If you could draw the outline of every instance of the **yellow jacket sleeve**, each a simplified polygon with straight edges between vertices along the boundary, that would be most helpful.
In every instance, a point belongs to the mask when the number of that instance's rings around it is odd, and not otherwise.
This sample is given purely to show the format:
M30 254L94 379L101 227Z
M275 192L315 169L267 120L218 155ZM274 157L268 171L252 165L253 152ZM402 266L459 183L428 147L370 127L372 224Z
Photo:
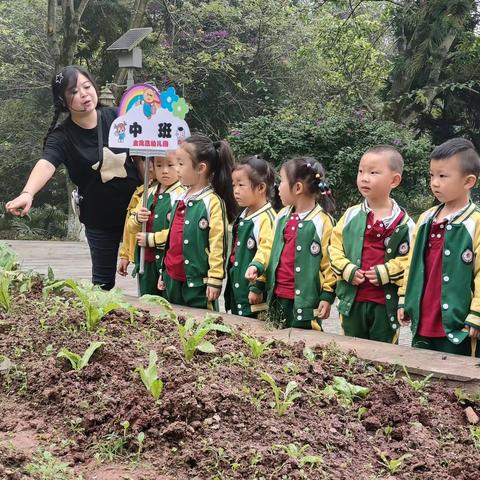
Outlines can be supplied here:
M423 219L425 215L424 213L419 219L413 231L413 234L411 240L410 248L406 264L404 270L403 279L398 282L399 287L398 294L399 299L398 306L399 308L403 308L406 289L408 282L408 278L410 269L411 259L414 251L417 234L419 226L423 223Z
M324 223L321 241L322 258L320 264L320 283L322 290L322 294L327 293L332 295L321 295L321 299L333 303L335 297L334 295L336 283L337 282L336 277L332 268L328 253L328 247L329 247L333 229L333 225L329 216L325 215L324 218Z
M256 266L259 276L258 281L266 283L266 278L265 273L267 268L271 253L273 238L273 223L267 214L263 214L260 221L259 230L259 239L256 253L252 261L249 266Z
M225 207L222 200L215 195L212 195L209 210L209 248L208 259L209 265L207 285L212 287L221 288L223 279L225 275L225 262L227 251L227 221Z
M332 233L330 239L330 243L328 247L328 254L330 261L331 268L338 278L343 278L346 282L351 283L355 273L360 268L348 259L345 254L343 244L343 230L348 210L341 218L335 227L333 227Z
M476 227L473 241L474 253L474 278L473 295L470 306L470 311L465 320L465 324L480 330L480 213L476 212L471 216L474 216L476 221Z
M129 222L132 212L137 210L141 204L142 197L143 193L143 186L139 186L135 191L132 196L127 209L127 213L125 222L124 226L122 244L119 251L119 258L127 258L130 262L134 262L134 254L136 242L135 232L130 231L129 226Z

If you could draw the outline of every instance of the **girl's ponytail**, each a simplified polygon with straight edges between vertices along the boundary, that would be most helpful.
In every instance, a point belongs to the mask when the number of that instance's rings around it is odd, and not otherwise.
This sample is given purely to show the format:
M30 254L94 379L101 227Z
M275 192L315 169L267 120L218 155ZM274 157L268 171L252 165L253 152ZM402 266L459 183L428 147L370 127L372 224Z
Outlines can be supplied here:
M57 124L59 116L61 112L61 109L56 106L55 105L54 115L51 123L46 135L45 136L43 140L43 148L45 148L47 139L48 137L52 132L55 128Z
M212 166L212 177L211 182L215 191L225 202L227 217L230 223L234 220L237 212L237 205L234 196L232 182L232 172L234 165L234 158L233 153L228 143L224 140L221 140L213 143L218 160L215 166Z
M189 137L182 143L182 147L185 145L191 145L193 149L191 156L193 164L205 163L207 165L211 183L214 190L225 202L227 218L230 223L234 220L237 212L237 205L233 194L232 177L232 171L234 162L232 150L227 142L223 140L216 142L212 142L207 136L197 134Z
M329 186L327 182L323 178L319 183L320 194L318 198L318 202L324 211L332 215L336 212L336 203Z

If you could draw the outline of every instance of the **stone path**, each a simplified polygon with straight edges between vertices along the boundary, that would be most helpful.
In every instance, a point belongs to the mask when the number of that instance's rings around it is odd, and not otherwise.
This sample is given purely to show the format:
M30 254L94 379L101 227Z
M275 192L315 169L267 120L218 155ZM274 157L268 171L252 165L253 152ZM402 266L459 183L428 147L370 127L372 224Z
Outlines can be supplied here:
M56 278L72 278L76 280L91 278L91 265L88 245L83 242L51 241L17 241L7 241L17 253L24 269L32 269L41 273L47 273L48 267L52 268ZM123 290L126 295L137 296L137 289L136 280L130 276L126 277L117 276L117 286ZM337 310L333 306L330 318L322 323L326 333L341 334L340 323ZM409 328L402 328L399 341L400 345L410 346L411 336ZM220 309L224 311L223 300L220 304ZM129 267L130 273L133 267Z

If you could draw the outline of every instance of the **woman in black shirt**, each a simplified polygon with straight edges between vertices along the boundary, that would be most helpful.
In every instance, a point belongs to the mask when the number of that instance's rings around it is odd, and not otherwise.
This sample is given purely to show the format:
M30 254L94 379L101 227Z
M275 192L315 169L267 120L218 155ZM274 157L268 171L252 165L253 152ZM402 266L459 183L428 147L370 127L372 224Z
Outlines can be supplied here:
M77 185L81 199L80 206L80 220L84 225L92 259L92 283L101 285L105 289L111 289L115 283L116 264L119 244L122 234L126 210L132 194L139 181L136 169L126 149L111 149L107 147L110 126L116 117L115 109L99 105L97 88L89 72L78 66L67 66L52 78L52 89L55 114L50 128L44 141L43 157L35 165L23 190L19 196L6 204L6 209L15 215L24 216L30 210L35 194L44 187L59 165L64 164L73 183ZM57 125L58 116L63 112L69 113L68 117L61 123Z

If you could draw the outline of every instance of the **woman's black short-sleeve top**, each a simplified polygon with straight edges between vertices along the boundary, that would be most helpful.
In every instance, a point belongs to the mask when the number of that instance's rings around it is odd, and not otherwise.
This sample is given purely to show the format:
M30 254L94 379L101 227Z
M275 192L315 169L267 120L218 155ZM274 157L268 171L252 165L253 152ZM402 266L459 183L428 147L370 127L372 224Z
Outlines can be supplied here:
M98 170L99 162L99 155L97 127L86 129L79 126L68 117L65 121L58 125L47 138L42 158L52 163L55 167L64 164L73 183L78 186L80 194L83 198L80 207L80 221L87 226L97 228L111 228L123 225L127 208L132 194L139 182L137 171L128 153L128 149L111 149L105 150L101 170ZM110 126L117 116L114 108L100 106L102 126L103 146L108 148L108 138Z

